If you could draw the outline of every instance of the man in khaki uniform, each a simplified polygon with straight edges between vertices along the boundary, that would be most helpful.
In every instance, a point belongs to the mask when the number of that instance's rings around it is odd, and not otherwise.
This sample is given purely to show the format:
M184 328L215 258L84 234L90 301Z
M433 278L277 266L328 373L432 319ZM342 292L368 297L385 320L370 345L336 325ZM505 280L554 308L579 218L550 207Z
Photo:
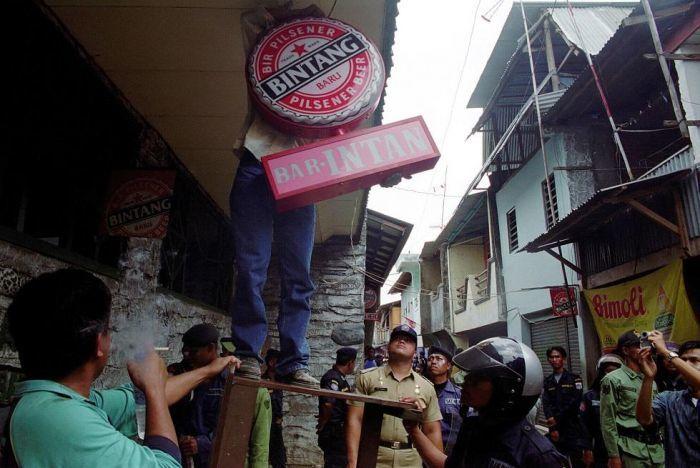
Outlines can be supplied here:
M442 418L436 393L432 384L425 378L413 371L411 366L417 343L417 336L415 331L407 325L400 325L392 331L388 348L389 361L387 365L362 371L356 380L356 392L397 401L413 402L422 409L421 426L422 431L439 450L443 450L440 422ZM376 466L381 468L400 467L411 467L420 468L422 464L420 456L410 441L401 419L393 416L384 415ZM348 466L352 468L356 466L363 414L363 403L349 402L346 426L346 439L348 450Z
M662 468L664 464L664 450L658 428L648 431L637 421L636 414L637 399L641 389L643 378L638 360L640 349L640 338L634 331L627 331L618 338L618 353L624 357L624 366L606 375L601 382L601 427L603 437L609 458L608 468ZM653 384L652 395L657 395L656 385Z

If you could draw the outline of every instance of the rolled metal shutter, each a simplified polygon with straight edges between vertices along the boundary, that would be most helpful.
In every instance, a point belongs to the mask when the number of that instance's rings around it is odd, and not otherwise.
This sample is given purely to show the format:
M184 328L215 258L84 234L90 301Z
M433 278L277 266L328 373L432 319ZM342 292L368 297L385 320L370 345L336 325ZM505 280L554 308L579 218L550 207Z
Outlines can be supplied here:
M547 360L546 351L550 346L563 346L567 351L567 361L566 368L573 373L581 375L582 371L579 348L578 332L574 325L572 318L565 317L561 318L554 318L531 324L531 346L541 361L545 377L551 374L551 368ZM544 417L542 409L540 408L537 415L537 422L544 425Z
M581 375L582 371L579 348L578 333L571 318L555 318L531 324L531 342L532 348L538 356L542 364L545 377L552 372L546 357L546 350L552 346L563 346L567 351L568 356L566 367L572 372Z

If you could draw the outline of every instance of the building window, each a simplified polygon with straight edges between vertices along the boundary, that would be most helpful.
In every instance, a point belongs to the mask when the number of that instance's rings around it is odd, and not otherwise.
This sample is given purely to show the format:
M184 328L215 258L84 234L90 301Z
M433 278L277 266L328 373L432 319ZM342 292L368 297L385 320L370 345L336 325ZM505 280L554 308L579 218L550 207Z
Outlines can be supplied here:
M544 179L541 183L545 213L546 224L547 230L551 229L559 219L557 196L554 174L553 173L548 176L551 190L551 204L548 194L546 181Z
M515 207L506 213L508 233L509 251L512 252L518 248L518 242L517 223Z

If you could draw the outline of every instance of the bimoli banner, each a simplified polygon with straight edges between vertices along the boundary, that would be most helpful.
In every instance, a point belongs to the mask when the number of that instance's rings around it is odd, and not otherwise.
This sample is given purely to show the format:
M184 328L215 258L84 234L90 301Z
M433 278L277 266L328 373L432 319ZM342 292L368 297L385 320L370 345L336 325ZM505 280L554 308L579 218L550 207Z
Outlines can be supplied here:
M605 288L584 290L584 296L594 321L602 347L605 352L616 346L617 338L623 333L631 329L640 331L660 330L666 339L679 344L687 340L696 339L700 336L700 326L689 303L683 277L683 263L680 259L650 274L628 282Z

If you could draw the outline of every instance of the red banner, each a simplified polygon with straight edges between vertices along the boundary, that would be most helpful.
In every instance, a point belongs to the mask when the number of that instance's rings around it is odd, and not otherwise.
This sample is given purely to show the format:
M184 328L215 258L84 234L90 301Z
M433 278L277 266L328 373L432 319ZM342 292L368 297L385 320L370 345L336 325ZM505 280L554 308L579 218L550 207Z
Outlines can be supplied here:
M569 287L567 295L567 289L563 287L558 287L549 289L552 303L552 307L553 315L557 317L565 317L578 315L576 295L576 291L574 287Z

